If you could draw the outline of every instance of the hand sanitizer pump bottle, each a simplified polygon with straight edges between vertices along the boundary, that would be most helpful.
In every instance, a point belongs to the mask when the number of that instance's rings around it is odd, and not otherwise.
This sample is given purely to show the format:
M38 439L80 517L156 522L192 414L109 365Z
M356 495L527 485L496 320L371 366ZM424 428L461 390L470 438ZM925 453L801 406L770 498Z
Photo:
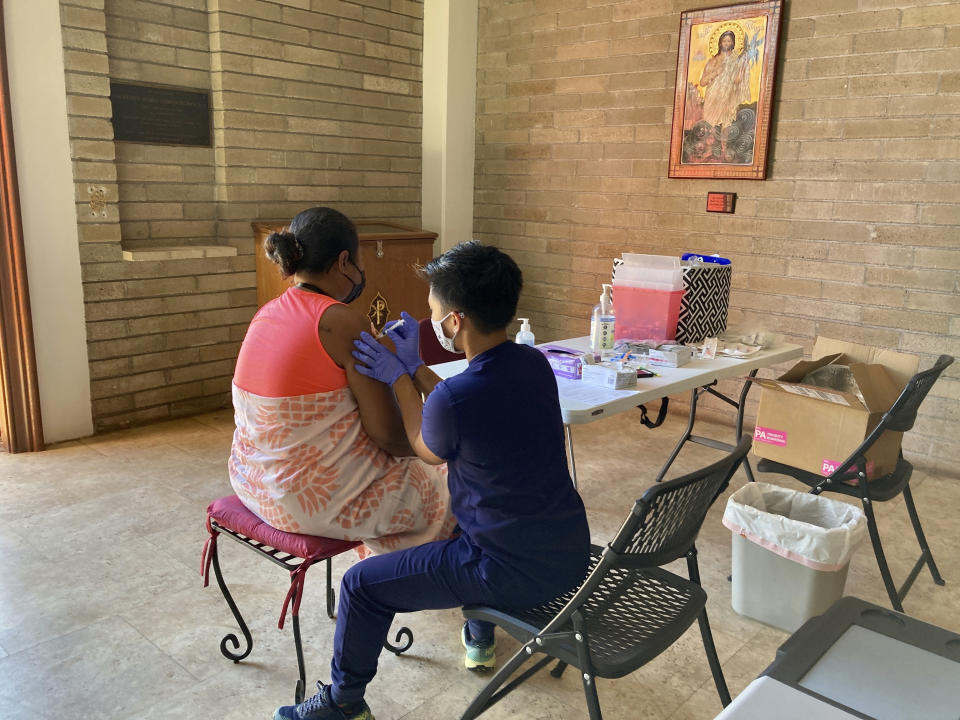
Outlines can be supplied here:
M603 289L600 299L600 303L594 307L591 319L590 338L590 351L596 355L612 351L614 346L615 311L612 300L612 288L610 284L603 284Z
M535 344L535 338L530 325L528 318L517 318L521 323L521 328L515 337L515 342L518 344L524 344L533 347Z

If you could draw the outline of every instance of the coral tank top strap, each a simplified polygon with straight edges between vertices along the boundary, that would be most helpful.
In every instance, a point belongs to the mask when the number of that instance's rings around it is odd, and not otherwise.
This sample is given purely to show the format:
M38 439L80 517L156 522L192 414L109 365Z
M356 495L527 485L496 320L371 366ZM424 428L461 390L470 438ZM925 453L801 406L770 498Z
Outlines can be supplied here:
M347 386L346 372L337 365L324 348L318 335L318 323L323 314L330 306L341 303L328 296L307 291L297 287L291 287L280 296L266 303L255 315L248 329L239 353L233 382L244 391L265 397L292 397L336 390Z

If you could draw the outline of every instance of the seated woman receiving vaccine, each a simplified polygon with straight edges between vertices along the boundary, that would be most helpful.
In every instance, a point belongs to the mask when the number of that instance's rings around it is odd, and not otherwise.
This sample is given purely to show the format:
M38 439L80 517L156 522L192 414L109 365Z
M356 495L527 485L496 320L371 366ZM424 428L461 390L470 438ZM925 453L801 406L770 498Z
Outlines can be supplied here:
M390 388L355 371L352 342L370 325L366 317L348 305L362 293L365 280L356 229L350 220L333 209L318 207L297 214L288 231L271 234L264 243L267 254L296 284L258 310L249 327L239 354L232 387L236 425L229 465L231 485L245 506L274 528L288 532L363 541L372 552L386 552L448 537L454 526L446 480L446 466L431 466L415 457L405 433L394 395Z

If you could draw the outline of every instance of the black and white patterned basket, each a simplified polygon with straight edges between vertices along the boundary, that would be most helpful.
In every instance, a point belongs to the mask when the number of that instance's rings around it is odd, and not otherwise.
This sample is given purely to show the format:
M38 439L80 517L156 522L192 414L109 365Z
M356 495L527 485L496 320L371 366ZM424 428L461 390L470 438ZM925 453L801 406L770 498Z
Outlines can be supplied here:
M713 263L692 263L684 262L683 269L684 293L680 307L676 340L681 343L695 344L709 337L714 337L726 330L732 271L732 265L721 265ZM616 270L624 261L620 258L614 258L610 282L615 282Z
M683 343L698 343L709 337L715 337L726 330L732 270L732 265L720 265L711 263L685 265L683 275L685 291L680 308L677 330L677 341Z

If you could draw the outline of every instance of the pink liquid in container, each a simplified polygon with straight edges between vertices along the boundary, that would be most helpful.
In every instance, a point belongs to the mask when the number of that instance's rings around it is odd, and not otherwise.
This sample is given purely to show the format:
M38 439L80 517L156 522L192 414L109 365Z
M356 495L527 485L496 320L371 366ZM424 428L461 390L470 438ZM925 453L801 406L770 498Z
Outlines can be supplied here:
M620 339L646 339L673 340L676 336L679 313L684 290L662 290L633 287L615 283L613 288L614 304L616 308L615 327L615 338Z

